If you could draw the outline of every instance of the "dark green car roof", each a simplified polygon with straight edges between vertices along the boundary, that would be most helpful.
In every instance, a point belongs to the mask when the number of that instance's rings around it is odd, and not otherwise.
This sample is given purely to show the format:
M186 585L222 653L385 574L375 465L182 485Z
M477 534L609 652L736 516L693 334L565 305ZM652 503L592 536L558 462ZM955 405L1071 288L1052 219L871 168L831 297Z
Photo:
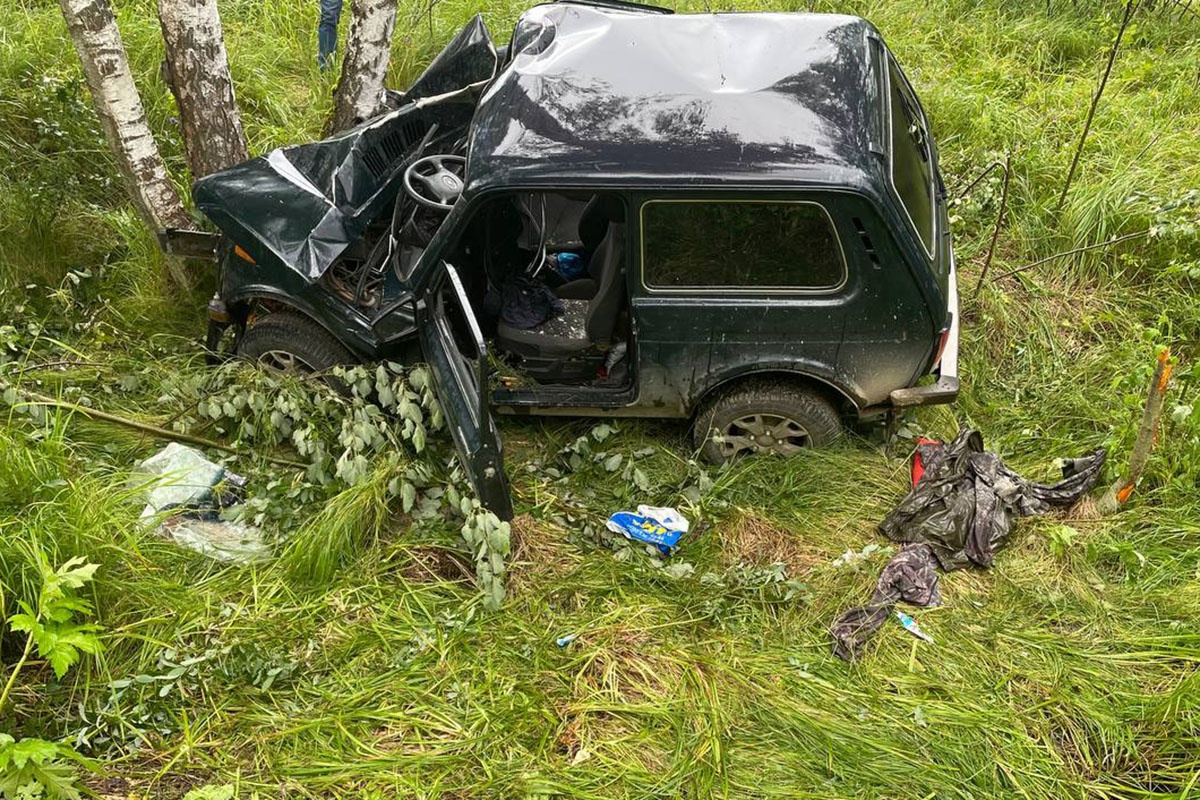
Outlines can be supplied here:
M870 38L879 36L869 22L852 16L796 13L663 14L618 10L568 2L538 6L522 16L515 29L509 59L482 97L472 125L467 174L468 192L513 185L590 184L778 186L797 185L872 186L886 180L877 140L882 123L880 88L872 72Z

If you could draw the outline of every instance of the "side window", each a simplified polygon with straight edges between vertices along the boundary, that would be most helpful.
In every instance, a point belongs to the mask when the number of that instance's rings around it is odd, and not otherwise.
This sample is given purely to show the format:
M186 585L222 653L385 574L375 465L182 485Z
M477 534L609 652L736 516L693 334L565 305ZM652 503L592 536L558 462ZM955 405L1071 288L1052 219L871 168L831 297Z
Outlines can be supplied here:
M842 285L846 273L842 250L828 213L820 205L809 202L781 202L689 201L651 201L641 207L643 281L648 288L791 289L826 292Z
M928 136L919 107L906 82L893 60L889 58L889 71L891 130L892 179L895 189L908 213L927 251L933 251L934 219L933 178Z

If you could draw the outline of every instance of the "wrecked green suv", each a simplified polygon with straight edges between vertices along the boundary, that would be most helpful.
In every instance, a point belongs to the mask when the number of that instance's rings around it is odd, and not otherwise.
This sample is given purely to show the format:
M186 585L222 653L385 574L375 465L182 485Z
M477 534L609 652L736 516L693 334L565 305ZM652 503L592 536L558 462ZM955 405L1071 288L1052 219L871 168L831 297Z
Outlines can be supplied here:
M212 242L221 264L220 290L210 307L210 347L218 350L229 328L237 353L277 368L316 372L342 362L422 358L430 364L451 431L482 502L505 518L512 511L493 413L691 418L697 447L711 460L764 451L786 454L833 439L847 416L866 416L909 405L950 402L957 396L957 293L943 188L927 120L907 79L871 24L849 16L786 13L681 15L626 4L565 2L537 6L520 17L508 46L498 53L479 18L461 32L406 93L389 93L392 110L323 142L284 148L196 182L196 204L222 231Z

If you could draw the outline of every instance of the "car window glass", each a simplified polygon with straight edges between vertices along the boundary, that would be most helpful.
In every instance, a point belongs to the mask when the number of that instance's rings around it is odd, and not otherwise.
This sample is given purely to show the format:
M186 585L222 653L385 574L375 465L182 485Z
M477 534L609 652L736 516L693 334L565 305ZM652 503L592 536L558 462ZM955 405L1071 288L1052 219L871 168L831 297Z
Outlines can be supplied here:
M843 255L829 216L819 204L803 202L652 201L642 206L643 278L649 288L725 288L830 290L842 284L845 274Z
M932 251L934 216L932 169L928 141L928 134L916 101L894 62L889 62L891 130L892 173L893 184L915 227L927 251Z

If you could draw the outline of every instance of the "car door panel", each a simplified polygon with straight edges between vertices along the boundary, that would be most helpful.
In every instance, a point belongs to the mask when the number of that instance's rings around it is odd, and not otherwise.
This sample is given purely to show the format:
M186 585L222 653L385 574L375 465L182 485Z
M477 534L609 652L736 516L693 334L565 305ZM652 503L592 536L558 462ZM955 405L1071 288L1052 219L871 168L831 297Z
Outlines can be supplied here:
M465 471L481 503L503 520L512 519L513 511L508 480L503 463L502 444L488 407L486 370L488 366L486 345L457 272L448 264L442 264L442 274L435 277L416 309L417 328L423 353L430 367L436 392Z

